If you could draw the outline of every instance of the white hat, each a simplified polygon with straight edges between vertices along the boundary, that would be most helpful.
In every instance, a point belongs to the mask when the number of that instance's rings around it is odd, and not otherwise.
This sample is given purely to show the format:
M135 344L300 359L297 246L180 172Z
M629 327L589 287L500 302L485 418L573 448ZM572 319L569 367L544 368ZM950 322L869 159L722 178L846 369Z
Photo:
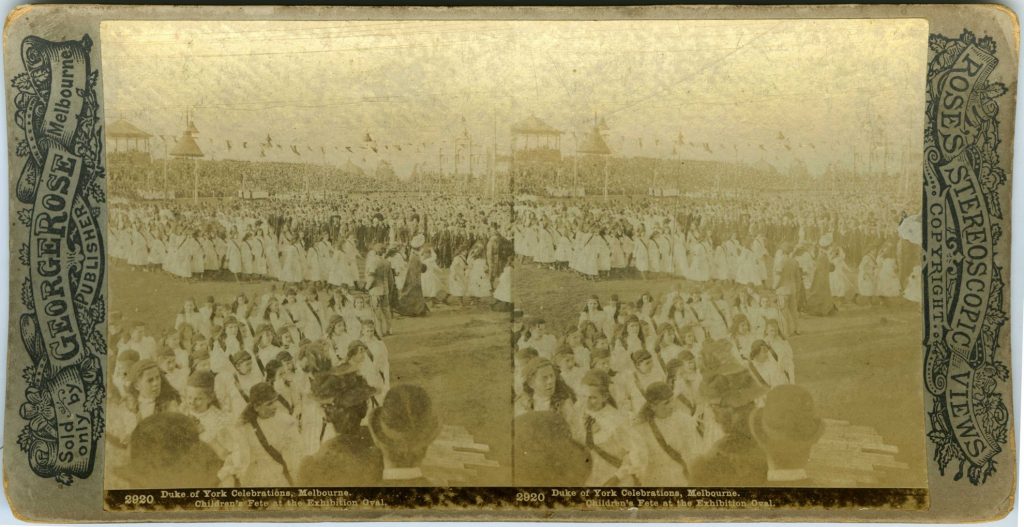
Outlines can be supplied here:
M410 246L415 249L419 248L424 244L425 240L423 234L418 234L414 236L410 242Z
M832 233L828 233L824 235L819 239L819 245L824 248L828 247L832 244L833 238Z

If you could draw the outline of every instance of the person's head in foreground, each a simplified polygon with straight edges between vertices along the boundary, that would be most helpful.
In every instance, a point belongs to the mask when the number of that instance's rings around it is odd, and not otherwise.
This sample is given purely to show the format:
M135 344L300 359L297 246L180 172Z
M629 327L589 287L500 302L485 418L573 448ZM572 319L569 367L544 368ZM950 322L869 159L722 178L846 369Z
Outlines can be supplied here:
M176 488L217 487L219 483L217 473L222 463L210 446L200 440L198 422L192 418L176 412L157 413L139 422L129 440L129 462L115 470L117 475L129 482L131 488Z
M587 450L578 443L573 440L569 427L562 415L552 411L536 411L523 414L515 418L514 425L515 432L514 443L515 455L514 478L516 486L582 486L590 473L591 463Z
M366 415L370 398L374 392L364 378L355 373L350 372L341 374L331 373L319 374L313 379L312 390L312 395L320 404L326 418L333 426L337 434L349 434L358 429L362 420Z
M766 483L768 468L765 454L755 440L751 437L749 419L758 399L766 393L767 388L758 382L744 365L737 360L718 357L713 366L705 374L699 390L700 395L710 406L716 421L725 433L707 453L691 463L689 484L699 486L760 486Z
M790 481L807 479L805 470L811 450L821 436L824 430L823 422L817 415L812 397L805 388L794 385L782 385L774 388L768 393L763 407L755 409L750 415L749 421L751 433L766 455L769 468L769 481Z
M369 426L374 442L382 452L386 469L395 469L418 468L426 455L427 449L440 431L440 425L433 411L431 398L423 388L415 385L399 385L391 388L385 397L382 405L371 412L369 418ZM422 477L422 473L415 476Z

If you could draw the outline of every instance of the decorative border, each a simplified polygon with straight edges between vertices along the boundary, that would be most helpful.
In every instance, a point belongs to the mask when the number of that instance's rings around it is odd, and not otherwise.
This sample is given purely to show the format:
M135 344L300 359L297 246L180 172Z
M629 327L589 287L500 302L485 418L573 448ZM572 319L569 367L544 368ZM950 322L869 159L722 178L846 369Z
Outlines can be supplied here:
M1008 317L1004 309L1004 282L1002 268L995 263L996 249L1002 235L1003 213L998 194L1008 179L996 151L1000 143L997 99L1007 92L1005 84L987 79L997 64L995 41L990 37L978 38L966 28L957 39L933 33L929 39L930 62L928 67L924 158L923 267L924 304L926 325L924 379L933 400L928 437L934 445L934 460L943 476L952 462L958 466L953 481L961 480L965 474L973 485L982 485L996 470L997 458L1007 441L1009 413L1002 395L1010 378L1008 367L998 359L999 334Z
M28 454L30 467L39 476L70 486L74 478L87 478L93 472L97 443L103 433L105 392L101 358L106 352L106 340L102 330L106 310L104 298L105 259L100 206L105 200L101 123L96 90L98 71L90 69L91 38L86 34L80 41L51 42L31 35L21 42L21 56L26 71L13 77L15 122L20 131L15 156L24 159L16 187L18 223L11 229L24 232L28 241L18 246L18 262L28 274L22 285L20 299L24 309L18 320L20 337L32 362L22 373L28 386L18 414L27 422L18 436L18 447Z

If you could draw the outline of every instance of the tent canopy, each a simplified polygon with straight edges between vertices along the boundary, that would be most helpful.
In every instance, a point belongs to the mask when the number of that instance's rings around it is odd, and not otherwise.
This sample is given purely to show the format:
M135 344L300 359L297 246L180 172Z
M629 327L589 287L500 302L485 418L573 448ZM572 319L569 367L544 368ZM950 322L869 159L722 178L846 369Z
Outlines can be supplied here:
M522 121L513 124L511 129L513 133L522 134L551 135L561 135L562 132L552 127L535 116L531 115L530 117Z
M580 141L577 152L581 154L600 155L610 155L611 151L599 132L596 126Z
M170 155L176 157L204 157L204 154L191 134L185 133L178 141L170 152Z
M119 119L107 127L106 134L109 138L118 139L128 138L131 139L147 139L154 136L144 131L123 119Z

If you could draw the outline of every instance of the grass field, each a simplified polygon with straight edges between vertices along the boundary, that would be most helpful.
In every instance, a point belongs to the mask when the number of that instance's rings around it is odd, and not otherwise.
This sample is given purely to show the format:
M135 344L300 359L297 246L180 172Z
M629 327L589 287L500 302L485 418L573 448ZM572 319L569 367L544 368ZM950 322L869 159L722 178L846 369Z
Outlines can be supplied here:
M920 337L922 329L921 310L909 303L886 307L843 305L838 315L827 318L802 317L800 322L801 334L792 338L798 383L812 392L821 416L874 428L888 444L899 447L896 458L910 467L886 475L885 486L919 487L926 485ZM487 457L501 464L500 468L480 468L473 485L509 485L512 432L511 373L507 314L492 313L485 307L440 307L425 318L397 319L393 335L385 339L391 354L393 383L418 383L430 392L443 423L466 428L476 441L490 446ZM114 262L110 278L110 309L121 311L127 320L145 320L154 334L171 329L175 314L186 298L212 296L225 303L242 291L254 295L268 290L272 282L236 282L232 280L183 281L162 272L147 272ZM646 290L657 296L676 283L673 279L586 281L569 272L541 269L528 265L515 268L514 283L516 305L530 316L544 316L553 333L575 323L580 307L589 295L598 294L603 300L616 293L624 300L633 300Z
M443 307L422 318L403 318L395 321L392 335L384 339L389 349L393 384L408 383L421 385L431 394L435 408L443 424L464 427L476 441L490 446L487 458L498 462L501 468L477 468L477 480L469 482L475 486L508 485L511 480L512 409L511 396L511 357L509 351L509 316L480 307L453 308ZM241 292L247 292L251 298L268 290L272 282L236 282L232 280L185 281L163 272L147 272L118 262L113 263L109 283L110 309L121 311L127 321L138 320L146 322L150 333L160 334L172 328L176 313L188 297L195 297L199 300L211 295L219 302L228 302Z
M837 315L830 317L800 317L800 334L789 339L794 350L797 382L813 394L820 417L848 421L852 424L872 427L890 444L900 448L896 459L907 464L910 468L886 474L885 486L926 487L922 365L922 313L918 305L902 302L894 307L843 305ZM679 281L667 278L646 280L626 279L587 281L569 271L553 271L527 264L516 267L513 282L516 307L523 310L528 317L544 317L551 332L560 331L575 324L588 296L595 294L604 300L617 293L621 301L634 301L644 292L650 292L657 298Z

